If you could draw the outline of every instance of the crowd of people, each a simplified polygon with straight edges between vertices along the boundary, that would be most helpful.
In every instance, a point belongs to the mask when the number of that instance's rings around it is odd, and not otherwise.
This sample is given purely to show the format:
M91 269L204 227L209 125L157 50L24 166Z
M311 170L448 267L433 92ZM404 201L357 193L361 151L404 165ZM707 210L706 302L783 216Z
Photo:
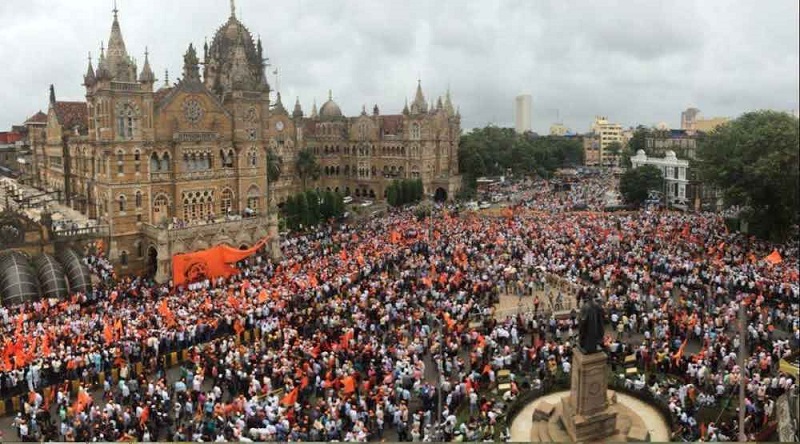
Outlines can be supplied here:
M601 297L608 323L606 345L613 359L633 352L644 379L624 381L634 389L647 390L668 407L676 421L676 438L720 440L737 435L735 422L697 423L697 410L738 393L738 342L746 343L747 434L756 435L770 420L777 395L797 388L795 379L780 372L777 361L799 350L797 243L774 245L726 231L719 215L647 211L611 214L572 210L578 197L595 205L606 188L596 180L575 183L569 194L553 193L545 182L530 185L513 211L495 218L438 207L430 220L418 220L413 210L400 210L356 226L333 225L282 241L282 261L258 255L240 266L240 273L229 278L209 279L178 288L128 276L99 284L90 292L63 301L45 300L0 309L4 345L0 370L2 396L24 395L24 410L15 421L20 439L53 439L67 441L158 440L195 441L330 440L363 441L385 438L402 441L450 440L458 435L470 440L506 437L498 422L517 394L567 378L577 326L576 313L561 319L544 309L497 319L492 308L508 284L541 282L545 273L562 277L581 289L576 298ZM167 371L163 356L187 348L189 357L177 376ZM511 389L498 398L491 394L501 370L510 370ZM747 322L747 338L737 337L736 321L742 305ZM784 262L772 266L760 259L777 248ZM91 396L92 384L103 374L101 399ZM241 341L244 332L253 332L256 341ZM64 381L83 381L77 392Z

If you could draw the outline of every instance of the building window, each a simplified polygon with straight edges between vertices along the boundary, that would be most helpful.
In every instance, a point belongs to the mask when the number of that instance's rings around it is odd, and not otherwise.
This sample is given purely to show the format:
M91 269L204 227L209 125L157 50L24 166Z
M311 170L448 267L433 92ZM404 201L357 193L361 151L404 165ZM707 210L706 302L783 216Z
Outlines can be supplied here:
M122 266L127 266L128 264L128 254L126 251L122 251L120 254L120 262Z
M117 170L118 174L123 174L124 172L124 152L122 151L117 151L116 156L117 166Z
M138 242L137 241L136 246L137 257L140 258L144 257L144 247L142 242Z
M415 123L411 125L411 139L416 140L420 139L420 128L419 124Z
M158 172L160 169L160 163L158 157L156 153L152 153L150 157L150 168L151 172Z
M142 204L142 193L139 191L137 191L135 195L135 202L136 208L141 208Z
M136 123L135 110L129 105L127 104L118 111L117 122L118 137L129 139L133 138L134 130Z
M161 194L154 199L153 204L153 209L154 213L162 217L169 217L169 204L168 200L166 196ZM153 219L158 219L157 217Z
M227 214L233 210L232 204L233 204L233 191L227 188L222 191L221 195L220 208L220 212L223 214Z

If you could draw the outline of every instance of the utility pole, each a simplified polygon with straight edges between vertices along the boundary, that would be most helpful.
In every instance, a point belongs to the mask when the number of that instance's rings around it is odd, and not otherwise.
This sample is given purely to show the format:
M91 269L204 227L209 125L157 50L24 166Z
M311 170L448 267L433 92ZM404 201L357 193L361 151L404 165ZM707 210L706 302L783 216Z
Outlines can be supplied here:
M740 377L739 388L739 442L747 442L747 437L744 429L745 415L745 359L745 344L746 340L745 313L745 301L743 296L740 304L739 317L739 333L740 337L739 354Z

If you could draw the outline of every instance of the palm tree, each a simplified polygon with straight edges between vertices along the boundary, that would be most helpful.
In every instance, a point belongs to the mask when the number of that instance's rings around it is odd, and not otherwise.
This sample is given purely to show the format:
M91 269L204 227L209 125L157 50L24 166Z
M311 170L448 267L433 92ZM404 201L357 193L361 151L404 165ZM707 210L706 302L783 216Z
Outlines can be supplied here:
M267 161L266 167L267 179L267 200L266 204L267 208L267 216L269 216L272 198L271 187L271 183L276 182L280 177L282 172L283 162L282 158L271 148L267 148L266 162Z
M297 172L301 179L303 192L307 189L307 182L309 178L316 179L319 177L321 168L313 152L309 149L304 150L300 151L299 150L296 161L296 166Z

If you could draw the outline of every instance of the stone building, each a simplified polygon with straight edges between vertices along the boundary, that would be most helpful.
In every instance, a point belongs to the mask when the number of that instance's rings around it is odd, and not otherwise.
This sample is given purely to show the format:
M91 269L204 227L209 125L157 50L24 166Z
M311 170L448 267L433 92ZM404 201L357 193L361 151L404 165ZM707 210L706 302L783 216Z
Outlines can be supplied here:
M110 228L110 257L124 273L147 271L162 282L170 277L172 255L199 250L222 243L247 248L270 233L275 241L269 247L277 254L277 216L272 208L303 187L333 190L350 196L382 199L391 180L398 178L421 178L427 193L447 198L460 189L457 152L460 133L460 114L454 110L449 94L429 106L418 84L414 102L399 115L381 115L376 104L372 113L346 118L332 97L305 117L298 98L290 114L284 106L279 92L273 91L267 81L262 45L236 17L233 2L230 16L202 49L203 64L192 44L185 53L182 77L173 85L167 80L159 88L146 50L141 70L126 48L116 9L107 48L101 47L96 69L90 56L83 84L86 89L86 102L58 102L52 85L44 137L33 138L33 183L44 190L61 190L67 204ZM315 154L321 168L319 176L302 182L294 169L297 152L308 149ZM268 184L266 172L268 154L280 157L282 164L280 179Z

